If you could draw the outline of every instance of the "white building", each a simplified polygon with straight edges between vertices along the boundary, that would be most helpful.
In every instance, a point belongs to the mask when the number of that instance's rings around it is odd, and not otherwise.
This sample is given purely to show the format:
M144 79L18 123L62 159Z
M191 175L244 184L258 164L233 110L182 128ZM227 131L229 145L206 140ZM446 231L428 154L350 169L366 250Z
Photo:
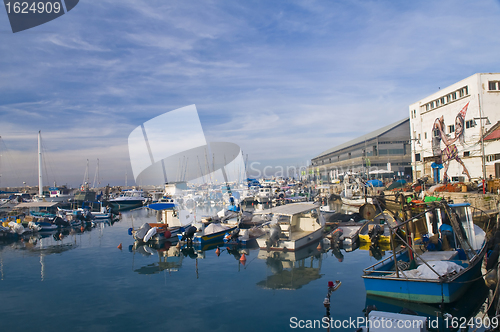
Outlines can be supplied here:
M451 181L466 181L483 178L483 171L487 176L500 177L500 73L478 73L437 92L409 106L410 116L410 129L413 172L414 178L428 176L436 182L443 182L445 176Z

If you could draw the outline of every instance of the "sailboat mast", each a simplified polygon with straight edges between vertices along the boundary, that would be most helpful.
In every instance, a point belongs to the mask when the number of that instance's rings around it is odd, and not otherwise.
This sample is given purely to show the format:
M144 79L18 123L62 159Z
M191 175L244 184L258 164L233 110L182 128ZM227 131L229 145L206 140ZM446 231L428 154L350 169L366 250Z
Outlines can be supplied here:
M43 175L42 168L42 156L41 137L41 131L39 131L38 136L38 161L39 185L39 195L40 197L43 196L43 182L42 173Z

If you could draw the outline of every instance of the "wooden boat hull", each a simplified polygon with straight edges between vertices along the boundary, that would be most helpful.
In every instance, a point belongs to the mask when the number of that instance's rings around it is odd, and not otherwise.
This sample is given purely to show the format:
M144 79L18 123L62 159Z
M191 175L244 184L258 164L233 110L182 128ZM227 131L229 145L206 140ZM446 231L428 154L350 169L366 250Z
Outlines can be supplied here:
M343 204L351 206L360 207L365 204L368 203L372 204L373 202L374 201L370 198L367 198L365 202L365 198L349 199L351 198L341 197Z

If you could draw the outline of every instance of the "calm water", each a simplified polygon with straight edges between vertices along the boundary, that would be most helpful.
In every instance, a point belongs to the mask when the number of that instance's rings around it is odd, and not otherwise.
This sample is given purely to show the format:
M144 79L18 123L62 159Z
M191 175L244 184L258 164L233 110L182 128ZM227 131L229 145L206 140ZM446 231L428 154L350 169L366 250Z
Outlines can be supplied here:
M318 253L315 245L297 253L297 257L268 257L267 253L258 249L247 251L247 264L241 265L238 252L229 254L225 248L218 258L214 250L185 252L175 257L175 248L133 248L133 238L127 234L128 227L138 227L145 221L155 221L144 209L124 213L121 220L112 224L101 223L91 230L68 235L60 239L51 235L34 243L20 242L0 246L1 277L0 286L3 316L0 331L127 331L146 330L191 331L203 330L208 331L290 331L290 317L305 320L321 319L326 314L323 304L329 280L341 280L342 286L332 294L331 317L341 320L362 317L364 307L374 301L366 298L361 270L377 261L365 250ZM393 304L377 303L379 308ZM354 331L350 328L333 330ZM116 248L122 242L123 250Z

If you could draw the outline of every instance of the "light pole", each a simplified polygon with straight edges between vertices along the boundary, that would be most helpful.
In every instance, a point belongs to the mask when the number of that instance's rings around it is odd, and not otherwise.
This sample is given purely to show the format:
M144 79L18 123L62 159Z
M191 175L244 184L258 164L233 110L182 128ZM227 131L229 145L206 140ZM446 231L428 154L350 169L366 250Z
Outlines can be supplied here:
M491 124L491 123L488 118L489 117L475 117L472 119L481 121L480 122L480 131L481 143L482 163L482 168L483 178L482 180L483 194L485 194L485 188L486 170L485 153L484 140L483 127L482 120L485 119L486 121L485 125L487 125Z

